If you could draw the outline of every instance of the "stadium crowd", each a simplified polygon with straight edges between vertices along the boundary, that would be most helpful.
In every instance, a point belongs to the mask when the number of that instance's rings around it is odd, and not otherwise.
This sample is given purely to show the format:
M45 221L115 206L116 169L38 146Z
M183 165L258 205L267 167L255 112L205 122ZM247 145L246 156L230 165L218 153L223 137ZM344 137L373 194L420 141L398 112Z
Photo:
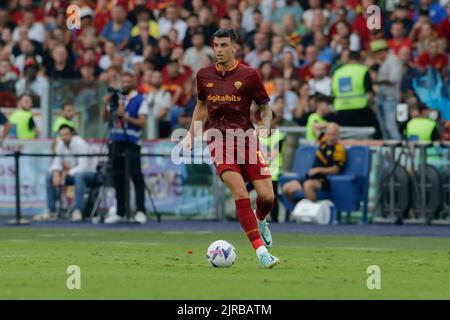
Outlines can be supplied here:
M196 101L195 76L199 69L214 62L214 53L211 46L213 33L220 28L233 28L240 36L238 58L243 63L258 69L270 96L272 109L282 120L279 125L307 126L310 115L315 114L310 122L334 121L344 126L372 126L376 128L375 138L399 139L405 129L396 122L396 105L405 102L416 114L437 120L432 137L439 140L438 126L445 140L448 136L445 112L432 112L428 107L438 110L445 107L448 100L445 94L439 95L441 101L434 101L416 80L437 77L445 90L448 79L448 43L450 39L450 5L449 1L417 0L412 1L396 0L375 1L371 0L171 0L80 0L76 1L60 0L35 1L31 0L8 0L0 2L0 107L20 107L20 96L24 94L32 96L34 107L39 107L39 98L54 79L78 79L103 81L109 84L115 84L122 71L132 72L137 78L139 91L145 96L152 114L159 120L159 137L168 137L175 127L188 127ZM345 82L336 76L337 71L350 63L364 66L360 88L350 88L350 94L363 90L369 96L365 107L346 114L343 106L338 107L330 98L329 108L316 109L316 100L336 97L338 91L345 87ZM81 28L70 30L67 25L66 7L72 4L80 6ZM374 3L382 8L381 28L370 28L371 11L367 9ZM309 140L316 139L315 130L309 128Z

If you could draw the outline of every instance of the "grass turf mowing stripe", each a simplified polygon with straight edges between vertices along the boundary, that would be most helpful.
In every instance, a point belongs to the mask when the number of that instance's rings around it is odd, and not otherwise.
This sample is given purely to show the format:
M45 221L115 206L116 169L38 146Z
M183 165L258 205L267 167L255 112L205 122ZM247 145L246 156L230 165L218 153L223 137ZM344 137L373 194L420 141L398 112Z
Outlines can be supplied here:
M217 299L374 299L378 298L389 299L450 299L450 238L369 237L333 235L274 234L275 247L270 251L281 259L281 265L272 270L262 269L244 233L175 233L144 231L135 232L124 230L102 230L13 228L3 228L0 233L0 299L9 299ZM216 239L223 239L232 243L237 249L237 262L231 269L219 269L210 267L205 259L206 247ZM66 285L67 276L66 270L69 265L78 265L81 269L81 290L67 290ZM369 265L378 265L381 269L381 290L368 290L366 284L369 275L366 271Z

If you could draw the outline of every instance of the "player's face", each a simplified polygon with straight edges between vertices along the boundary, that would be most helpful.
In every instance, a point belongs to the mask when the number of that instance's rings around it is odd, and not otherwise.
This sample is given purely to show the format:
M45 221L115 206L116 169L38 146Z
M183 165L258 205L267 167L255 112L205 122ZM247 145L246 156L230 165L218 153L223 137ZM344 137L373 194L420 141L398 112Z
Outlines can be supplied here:
M235 44L232 42L230 38L214 38L213 43L216 59L217 63L221 64L225 64L234 58L235 53L237 49Z

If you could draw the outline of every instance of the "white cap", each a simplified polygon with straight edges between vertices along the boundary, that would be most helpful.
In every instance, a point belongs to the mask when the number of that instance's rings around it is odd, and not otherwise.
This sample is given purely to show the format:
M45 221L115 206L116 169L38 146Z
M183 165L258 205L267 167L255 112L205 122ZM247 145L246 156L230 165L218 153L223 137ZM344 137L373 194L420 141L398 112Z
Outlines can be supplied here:
M90 7L85 6L80 9L80 18L84 18L85 17L90 16L92 17L94 12L93 11Z

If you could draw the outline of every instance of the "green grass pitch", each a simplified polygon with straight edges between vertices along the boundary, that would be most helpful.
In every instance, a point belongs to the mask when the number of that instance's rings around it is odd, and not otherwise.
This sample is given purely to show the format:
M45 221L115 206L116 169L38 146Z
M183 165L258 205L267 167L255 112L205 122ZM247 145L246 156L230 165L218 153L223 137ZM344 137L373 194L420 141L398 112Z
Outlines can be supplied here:
M0 228L0 299L266 299L450 299L450 238L371 237L286 234L274 234L274 248L270 251L281 259L281 264L272 270L263 270L243 233L188 233L93 229L87 230L59 228L49 229L19 228ZM210 268L205 258L206 249L211 242L219 239L230 241L237 248L237 260L234 266L228 269ZM78 265L81 270L81 290L69 290L66 286L67 275L66 270L69 265ZM378 265L381 270L381 290L371 290L367 289L367 268L371 265Z

